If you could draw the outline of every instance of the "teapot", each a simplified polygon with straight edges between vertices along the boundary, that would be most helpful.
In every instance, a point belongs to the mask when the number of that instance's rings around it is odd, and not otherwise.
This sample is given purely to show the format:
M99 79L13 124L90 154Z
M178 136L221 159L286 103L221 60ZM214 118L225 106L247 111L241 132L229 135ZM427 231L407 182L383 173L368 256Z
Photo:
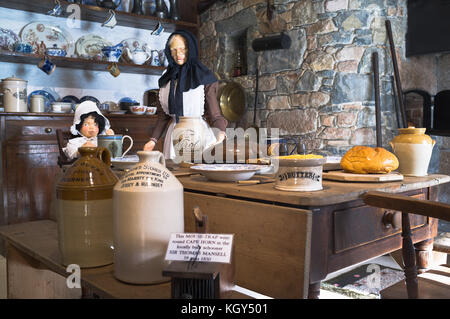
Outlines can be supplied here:
M137 48L132 51L127 47L124 48L124 54L125 52L127 58L133 63L139 65L141 65L147 62L152 56L152 54L148 52L146 48L145 47L141 48Z

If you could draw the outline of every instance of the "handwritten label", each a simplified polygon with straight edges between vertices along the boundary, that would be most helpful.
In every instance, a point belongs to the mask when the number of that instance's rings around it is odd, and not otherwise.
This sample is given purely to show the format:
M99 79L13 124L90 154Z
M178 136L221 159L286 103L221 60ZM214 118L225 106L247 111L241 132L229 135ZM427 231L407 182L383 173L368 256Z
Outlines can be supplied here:
M177 261L194 261L207 262L230 263L233 238L233 234L215 234L193 233L175 233L171 235L165 258L166 260Z

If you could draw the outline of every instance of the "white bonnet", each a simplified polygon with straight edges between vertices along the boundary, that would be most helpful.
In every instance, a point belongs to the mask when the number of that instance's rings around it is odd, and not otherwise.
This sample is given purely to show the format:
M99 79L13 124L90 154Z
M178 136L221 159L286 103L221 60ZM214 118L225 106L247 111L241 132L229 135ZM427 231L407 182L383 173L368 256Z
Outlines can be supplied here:
M91 101L86 101L79 104L75 111L74 117L73 124L70 129L70 130L73 135L77 135L81 133L76 129L76 125L80 124L81 119L80 119L82 115L87 114L92 112L96 112L97 113L104 117L105 121L105 127L103 132L99 132L100 135L110 128L110 123L108 119L102 114L95 103Z

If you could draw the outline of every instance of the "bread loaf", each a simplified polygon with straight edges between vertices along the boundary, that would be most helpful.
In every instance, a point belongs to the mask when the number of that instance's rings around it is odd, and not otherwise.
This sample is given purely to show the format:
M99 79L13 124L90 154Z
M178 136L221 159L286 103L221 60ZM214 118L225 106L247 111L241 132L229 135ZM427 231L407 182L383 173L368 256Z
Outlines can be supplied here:
M399 164L397 157L393 154L383 148L379 147L355 146L346 153L341 160L341 167L347 172L363 174L379 174L388 173L398 168Z

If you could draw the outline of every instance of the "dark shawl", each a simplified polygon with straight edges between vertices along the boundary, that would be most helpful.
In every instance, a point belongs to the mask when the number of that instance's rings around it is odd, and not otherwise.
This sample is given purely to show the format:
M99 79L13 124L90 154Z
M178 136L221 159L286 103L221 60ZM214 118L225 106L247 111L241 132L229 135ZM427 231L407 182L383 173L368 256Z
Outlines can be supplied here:
M170 81L169 105L169 113L176 116L176 120L178 121L179 116L183 116L183 100L182 93L194 89L200 85L204 85L213 83L217 81L215 75L203 64L198 59L198 46L196 37L191 32L184 30L178 30L171 34L166 44L165 51L166 58L168 59L168 65L166 73L163 74L159 80L159 86L160 88L164 86ZM186 40L188 51L187 61L181 66L176 63L171 54L169 44L171 38L177 34L183 36ZM175 81L178 80L177 86L175 91Z

